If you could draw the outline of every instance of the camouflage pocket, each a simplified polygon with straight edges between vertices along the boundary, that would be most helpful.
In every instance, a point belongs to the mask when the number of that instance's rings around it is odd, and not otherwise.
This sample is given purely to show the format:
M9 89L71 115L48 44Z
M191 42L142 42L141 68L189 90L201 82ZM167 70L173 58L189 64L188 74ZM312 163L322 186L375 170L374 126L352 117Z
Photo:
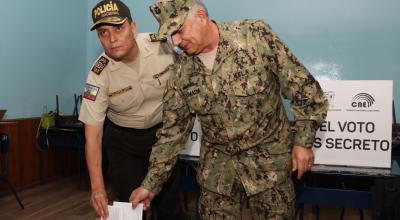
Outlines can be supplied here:
M289 153L283 153L281 154L272 154L270 155L277 170L281 170L286 171L291 169L291 154Z
M234 91L235 96L239 96L243 97L247 96L251 96L258 93L261 93L266 89L265 80L262 79L259 74L255 73L251 73L249 74L244 76L236 80L232 83L233 93Z
M263 192L255 196L249 198L250 207L252 211L253 219L293 219L294 204L294 200L295 196L293 185L291 179L288 179L287 181Z
M241 179L247 180L243 182L245 188L247 192L250 192L250 194L255 194L274 187L287 181L288 178L290 178L291 159L290 153L276 154L270 155L268 151L264 149L253 149L255 150L250 150L240 156L240 163L234 163L238 170L246 170L246 173L240 173Z
M272 157L274 161L274 165L276 166L279 173L277 179L277 183L278 185L283 183L287 181L291 178L292 161L291 157L291 153L284 153L282 154L273 155L270 157Z
M183 92L183 94L188 103L191 110L201 115L204 114L208 114L216 112L215 107L215 96L212 92L207 89L200 86L193 86L186 88Z
M272 84L266 78L266 74L256 72L252 72L247 75L237 79L231 84L235 99L235 104L242 108L244 106L246 107L246 111L253 115L252 119L265 117L264 115L271 113L275 108L277 102L276 99L281 97L278 94L276 97L275 93L271 94L271 90L274 90Z
M268 159L264 160L265 161L260 161L259 165L261 169L265 172L269 172L274 173L274 174L276 178L276 183L277 185L281 184L287 180L290 176L291 172L291 164L292 162L290 153L284 153L280 154L270 154Z

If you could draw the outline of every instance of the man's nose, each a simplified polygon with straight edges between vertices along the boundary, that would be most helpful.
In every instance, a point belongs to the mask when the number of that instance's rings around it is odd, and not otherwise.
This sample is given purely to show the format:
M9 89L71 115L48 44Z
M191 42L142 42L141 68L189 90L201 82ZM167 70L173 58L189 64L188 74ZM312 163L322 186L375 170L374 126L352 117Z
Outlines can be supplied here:
M175 33L177 34L172 35L172 42L174 46L178 46L182 41L182 39L179 33Z
M117 41L117 40L116 36L112 33L110 33L110 42L113 43Z

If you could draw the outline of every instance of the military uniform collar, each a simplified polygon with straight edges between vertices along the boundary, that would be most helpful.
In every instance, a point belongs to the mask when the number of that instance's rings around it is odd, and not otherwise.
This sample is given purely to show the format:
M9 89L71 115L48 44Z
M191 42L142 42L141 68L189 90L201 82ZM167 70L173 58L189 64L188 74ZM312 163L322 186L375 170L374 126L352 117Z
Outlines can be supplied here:
M229 29L225 24L216 22L217 21L212 20L212 22L216 24L218 29L219 36L217 52L212 72L208 71L207 67L203 69L206 69L205 74L210 75L214 72L217 72L224 60L232 55L238 50L238 46L235 40L235 36ZM198 56L189 56L192 61L204 66L204 64L203 64Z
M234 42L236 42L236 35L232 33L232 32L229 27L228 27L224 24L218 23L214 21L213 22L217 25L219 36L218 48L217 50L216 61L214 64L214 70L216 66L216 65L221 64L223 60L235 53L238 49L238 45Z

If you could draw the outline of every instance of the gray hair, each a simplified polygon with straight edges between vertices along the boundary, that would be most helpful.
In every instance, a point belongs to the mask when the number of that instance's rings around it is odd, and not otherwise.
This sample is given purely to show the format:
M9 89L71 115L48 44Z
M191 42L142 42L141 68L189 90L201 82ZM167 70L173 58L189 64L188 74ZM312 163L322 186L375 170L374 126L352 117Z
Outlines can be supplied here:
M200 0L196 0L196 2L194 6L190 9L186 18L190 18L191 19L195 18L198 10L203 10L205 11L207 16L208 16L208 12L207 8L204 3Z

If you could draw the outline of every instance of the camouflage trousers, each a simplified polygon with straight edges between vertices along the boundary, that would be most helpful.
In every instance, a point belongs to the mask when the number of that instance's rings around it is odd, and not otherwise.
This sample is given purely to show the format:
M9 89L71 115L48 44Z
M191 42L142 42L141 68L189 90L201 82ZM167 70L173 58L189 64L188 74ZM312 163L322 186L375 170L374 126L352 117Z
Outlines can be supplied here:
M226 196L209 191L203 187L201 191L199 208L200 214L203 220L234 220L249 219L247 218L242 218L243 214L243 210L249 208L251 214L252 220L292 220L294 217L294 192L292 180L289 177L286 182L258 194L251 196L247 196L243 187L239 180L235 181L232 191L231 196Z

